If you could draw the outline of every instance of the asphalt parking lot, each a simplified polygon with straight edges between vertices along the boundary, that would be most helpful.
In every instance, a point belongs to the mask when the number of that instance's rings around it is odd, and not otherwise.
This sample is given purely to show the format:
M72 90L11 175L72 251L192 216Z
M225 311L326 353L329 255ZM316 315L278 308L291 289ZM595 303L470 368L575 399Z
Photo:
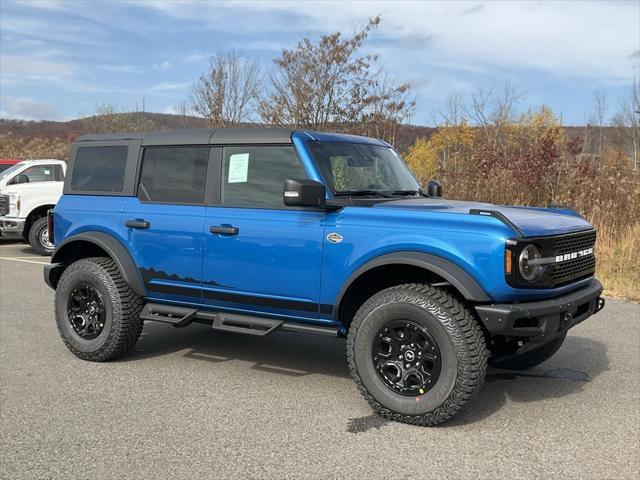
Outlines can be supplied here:
M81 479L137 478L420 478L640 478L640 305L610 300L603 312L573 329L559 353L544 364L525 373L491 370L480 398L467 411L445 426L429 429L388 422L373 415L351 381L344 356L345 341L304 334L281 333L265 338L215 332L199 324L182 330L148 322L134 352L120 361L102 364L83 362L69 353L58 336L53 315L53 292L42 282L42 265L49 259L35 255L27 245L0 241L0 478Z

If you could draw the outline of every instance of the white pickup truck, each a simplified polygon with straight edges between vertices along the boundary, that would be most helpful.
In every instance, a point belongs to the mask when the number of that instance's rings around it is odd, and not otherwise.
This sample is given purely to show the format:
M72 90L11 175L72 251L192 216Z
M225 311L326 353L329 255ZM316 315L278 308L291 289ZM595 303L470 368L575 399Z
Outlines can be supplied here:
M0 174L0 237L21 237L27 242L39 253L43 255L49 255L53 250L53 245L49 240L47 221L47 211L54 207L62 193L64 176L66 172L66 162L60 160L46 159L44 160L28 160L18 163Z

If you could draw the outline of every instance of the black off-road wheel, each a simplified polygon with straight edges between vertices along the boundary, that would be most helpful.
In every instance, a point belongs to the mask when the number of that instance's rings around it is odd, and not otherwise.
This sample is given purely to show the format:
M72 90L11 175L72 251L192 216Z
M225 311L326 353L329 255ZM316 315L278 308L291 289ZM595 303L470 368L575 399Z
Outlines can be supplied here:
M109 258L98 257L78 260L65 269L57 286L55 298L56 319L58 330L65 344L72 353L83 360L101 362L115 359L125 354L134 347L142 331L144 321L139 317L144 304L143 299L132 291L123 278L116 264Z
M554 355L562 345L566 337L566 333L545 344L538 348L527 352L523 354L505 357L501 357L489 360L490 365L497 368L515 370L524 370L529 369L542 363Z
M34 222L31 226L28 237L28 242L37 253L44 256L48 256L51 255L54 249L54 245L50 242L48 232L48 223L46 217L41 217Z
M382 290L366 301L358 311L350 327L347 343L347 358L352 377L358 388L375 412L388 419L416 425L431 426L446 422L478 395L484 382L489 354L483 333L473 313L456 297L442 289L422 284L407 284Z

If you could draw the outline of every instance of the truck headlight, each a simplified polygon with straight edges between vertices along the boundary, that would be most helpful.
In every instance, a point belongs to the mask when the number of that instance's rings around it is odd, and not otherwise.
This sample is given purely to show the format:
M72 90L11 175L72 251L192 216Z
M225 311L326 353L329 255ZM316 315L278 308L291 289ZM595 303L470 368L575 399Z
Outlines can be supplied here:
M17 217L19 216L20 206L20 194L10 193L9 196L9 211L8 216L13 217Z
M521 278L529 282L535 282L542 274L544 270L544 266L535 261L542 257L540 250L534 244L529 244L523 248L519 256L518 263L519 271Z

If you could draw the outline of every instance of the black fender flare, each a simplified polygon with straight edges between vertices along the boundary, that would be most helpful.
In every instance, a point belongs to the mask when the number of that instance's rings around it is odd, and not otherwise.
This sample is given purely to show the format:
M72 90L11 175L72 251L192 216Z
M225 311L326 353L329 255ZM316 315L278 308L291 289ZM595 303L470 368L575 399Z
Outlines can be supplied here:
M334 312L338 311L344 296L354 282L363 274L370 270L384 265L403 264L421 267L442 277L461 293L466 300L481 303L491 302L492 300L474 278L459 266L450 261L436 255L420 252L408 251L404 252L396 252L382 255L371 260L360 267L351 274L341 289L336 302Z
M130 253L124 244L119 240L111 235L101 232L93 231L89 231L73 235L67 238L57 245L51 259L51 264L59 263L64 264L64 253L73 247L74 242L82 241L91 243L99 247L105 251L116 264L127 283L135 293L141 296L146 296L146 290L139 271Z

